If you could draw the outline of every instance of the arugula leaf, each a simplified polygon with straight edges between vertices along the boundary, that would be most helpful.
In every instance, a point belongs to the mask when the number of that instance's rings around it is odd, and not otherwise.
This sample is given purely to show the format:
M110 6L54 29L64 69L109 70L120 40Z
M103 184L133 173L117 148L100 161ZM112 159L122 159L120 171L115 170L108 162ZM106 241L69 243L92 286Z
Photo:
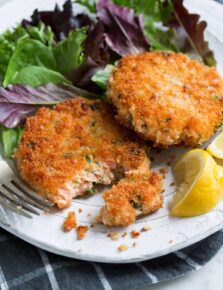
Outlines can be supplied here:
M39 66L28 66L21 70L16 76L12 82L14 84L24 84L29 85L33 87L35 87L49 83L53 83L55 84L62 83L66 83L71 84L63 75L55 71L47 69L47 68Z
M63 74L67 73L76 68L80 66L84 59L83 52L83 44L87 37L87 29L84 27L80 29L77 29L69 33L68 37L64 40L60 41L53 50L53 51L57 64L58 71L62 73Z
M107 83L111 74L112 70L113 72L114 66L109 64L110 65L107 65L104 69L100 70L97 71L95 75L90 79L103 89L106 89L107 85Z
M6 158L10 158L14 152L15 149L18 145L20 141L21 137L23 133L23 129L21 127L13 128L7 128L2 125L0 125L0 140L3 146L3 156Z
M18 73L25 67L33 65L42 66L56 71L56 62L52 50L37 40L26 38L19 40L15 50L9 62L4 80L3 84L5 87L14 82L15 79Z

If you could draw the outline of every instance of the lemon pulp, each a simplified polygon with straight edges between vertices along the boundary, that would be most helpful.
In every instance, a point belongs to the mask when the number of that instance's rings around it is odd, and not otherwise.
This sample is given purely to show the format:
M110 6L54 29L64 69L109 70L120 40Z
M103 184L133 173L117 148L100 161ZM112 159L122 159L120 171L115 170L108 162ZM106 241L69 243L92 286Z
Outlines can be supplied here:
M171 211L171 215L186 217L200 215L206 213L216 206L219 201L223 198L223 169L217 165L215 161L209 153L201 149L195 149L187 152L180 157L175 163L173 167L173 171L177 186L177 191L174 196L173 201L173 205Z

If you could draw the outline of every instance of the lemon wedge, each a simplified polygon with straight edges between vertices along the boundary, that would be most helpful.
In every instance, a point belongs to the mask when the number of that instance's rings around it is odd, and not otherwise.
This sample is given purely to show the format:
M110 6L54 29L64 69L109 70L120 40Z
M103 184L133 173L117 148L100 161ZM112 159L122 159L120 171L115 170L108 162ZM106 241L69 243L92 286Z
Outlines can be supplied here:
M206 213L216 206L223 197L223 168L218 165L210 154L201 149L193 149L182 155L175 163L173 167L173 171L177 186L177 191L174 196L172 209L171 210L171 214L175 216L187 217L200 215Z
M207 148L206 150L213 156L217 158L223 159L223 130L212 142Z

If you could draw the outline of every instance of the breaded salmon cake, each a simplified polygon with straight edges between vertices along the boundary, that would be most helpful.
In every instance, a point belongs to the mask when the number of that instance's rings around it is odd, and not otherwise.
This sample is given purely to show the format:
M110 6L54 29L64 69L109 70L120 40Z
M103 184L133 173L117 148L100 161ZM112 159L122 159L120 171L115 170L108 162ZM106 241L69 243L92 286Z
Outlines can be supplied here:
M105 207L102 208L98 217L97 220L105 225L110 226L127 226L135 222L137 216L141 215L145 215L154 212L162 207L163 201L161 194L162 186L162 178L158 173L149 171L145 172L135 171L127 173L125 178L121 179L118 183L111 188L111 190L104 193L103 197L105 201Z
M122 128L112 116L110 106L99 100L93 101L78 97L59 104L53 109L43 107L38 111L36 115L27 119L24 133L17 151L15 157L21 178L40 194L46 197L60 208L66 207L70 205L73 197L83 194L87 191L91 191L93 183L108 184L112 183L115 179L123 176L125 172L138 169L143 170L149 170L149 160L146 154L144 145L137 140L130 132Z
M120 122L127 127L133 129L146 140L152 141L155 146L166 146L183 143L186 145L193 146L202 143L210 138L222 121L222 113L223 81L215 68L211 68L202 64L195 60L190 60L186 55L164 52L150 52L136 55L132 55L126 56L121 59L111 75L108 85L107 94L109 101L114 105L117 110L117 117Z

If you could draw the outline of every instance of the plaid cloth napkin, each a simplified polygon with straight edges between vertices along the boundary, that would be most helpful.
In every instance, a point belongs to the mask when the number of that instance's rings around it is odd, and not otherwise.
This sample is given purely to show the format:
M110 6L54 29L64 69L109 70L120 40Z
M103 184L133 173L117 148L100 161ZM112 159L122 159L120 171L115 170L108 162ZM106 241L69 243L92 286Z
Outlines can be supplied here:
M0 230L0 290L6 290L10 289L17 290L19 289L24 290L45 290L49 289L56 290L119 290L132 289L137 287L144 286L175 278L182 276L191 271L199 269L211 259L217 252L223 243L223 231L218 232L202 241L180 251L153 260L131 264L107 264L87 262L68 258L49 253L35 247L17 238L3 230Z

